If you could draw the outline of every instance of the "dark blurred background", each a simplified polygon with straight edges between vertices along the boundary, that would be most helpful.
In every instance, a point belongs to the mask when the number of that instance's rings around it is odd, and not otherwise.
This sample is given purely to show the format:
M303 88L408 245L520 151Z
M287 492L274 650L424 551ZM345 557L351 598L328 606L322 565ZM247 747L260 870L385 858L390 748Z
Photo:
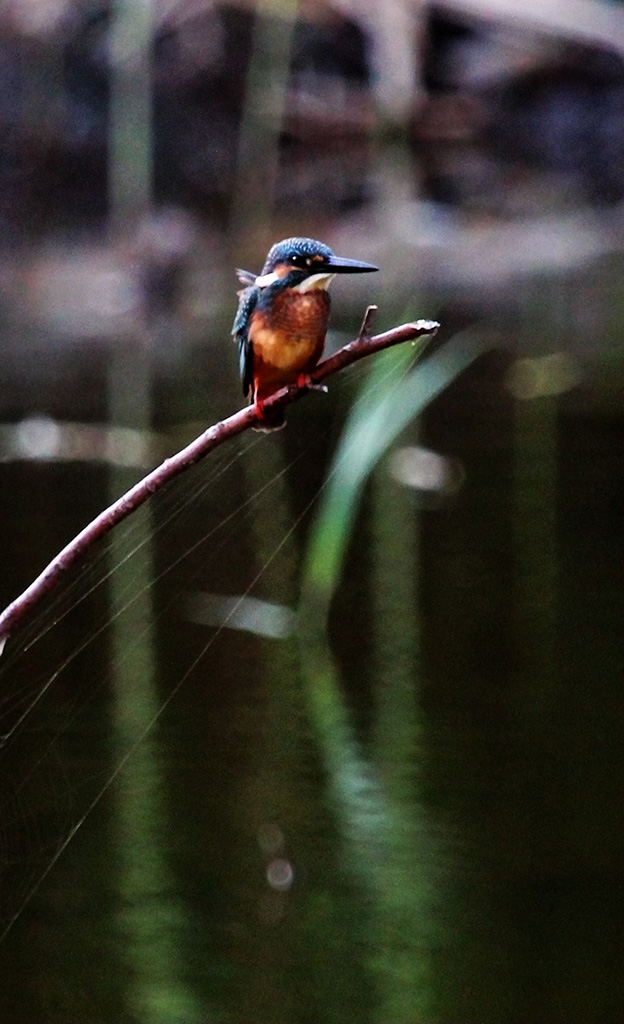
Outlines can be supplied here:
M239 265L259 272L270 244L293 233L320 238L341 254L379 264L380 274L336 282L329 348L355 337L367 302L378 303L380 330L419 316L441 320L442 331L417 365L402 351L365 361L291 409L281 435L242 437L198 466L110 536L8 644L0 670L0 1020L9 1024L207 1023L362 1024L615 1024L622 1019L622 618L624 6L605 0L455 0L429 4L412 0L0 0L0 474L2 497L0 603L9 603L80 528L152 466L242 403L231 330Z

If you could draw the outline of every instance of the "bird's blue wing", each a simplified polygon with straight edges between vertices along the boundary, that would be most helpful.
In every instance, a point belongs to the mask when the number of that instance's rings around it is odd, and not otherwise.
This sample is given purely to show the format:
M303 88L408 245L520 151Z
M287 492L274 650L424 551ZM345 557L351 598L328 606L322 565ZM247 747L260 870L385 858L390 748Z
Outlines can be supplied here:
M249 336L249 328L252 313L257 304L260 290L251 286L239 292L239 304L232 330L232 334L238 345L240 375L243 388L243 393L246 397L252 388L253 380L253 348Z

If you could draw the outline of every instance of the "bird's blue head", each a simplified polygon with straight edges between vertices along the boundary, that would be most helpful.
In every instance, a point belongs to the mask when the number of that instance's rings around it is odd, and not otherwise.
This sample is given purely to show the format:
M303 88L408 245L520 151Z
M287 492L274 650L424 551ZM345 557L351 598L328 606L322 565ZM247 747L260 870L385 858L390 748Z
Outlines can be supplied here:
M310 238L292 237L281 241L272 246L268 253L261 275L254 280L257 287L266 287L279 281L289 287L296 287L302 290L317 287L326 288L334 275L341 273L361 273L375 271L379 268L371 264L339 257L327 245Z

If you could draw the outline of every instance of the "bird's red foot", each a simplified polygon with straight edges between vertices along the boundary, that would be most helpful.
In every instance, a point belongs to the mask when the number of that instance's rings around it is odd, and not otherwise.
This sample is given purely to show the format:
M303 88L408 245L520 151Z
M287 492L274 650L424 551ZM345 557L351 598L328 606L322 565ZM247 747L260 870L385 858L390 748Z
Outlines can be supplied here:
M255 399L254 405L257 416L261 420L265 418L265 401L257 397Z
M261 432L270 432L281 429L285 424L284 409L270 410L265 409L266 402L256 396L254 403L254 407L259 421L259 426L252 428Z
M304 389L308 391L317 391L327 393L328 389L324 384L313 382L308 374L300 373L297 378L296 384L299 389Z

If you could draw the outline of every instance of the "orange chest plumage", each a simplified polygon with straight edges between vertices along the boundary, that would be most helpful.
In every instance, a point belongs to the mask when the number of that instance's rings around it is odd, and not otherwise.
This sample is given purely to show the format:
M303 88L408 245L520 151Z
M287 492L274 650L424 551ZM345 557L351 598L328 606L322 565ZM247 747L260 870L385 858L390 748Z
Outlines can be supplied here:
M325 288L301 292L294 289L285 289L274 296L269 304L259 303L251 318L249 330L249 339L253 348L253 367L254 389L257 397L263 398L279 387L294 382L300 374L311 371L318 362L322 354L326 335L331 301Z

